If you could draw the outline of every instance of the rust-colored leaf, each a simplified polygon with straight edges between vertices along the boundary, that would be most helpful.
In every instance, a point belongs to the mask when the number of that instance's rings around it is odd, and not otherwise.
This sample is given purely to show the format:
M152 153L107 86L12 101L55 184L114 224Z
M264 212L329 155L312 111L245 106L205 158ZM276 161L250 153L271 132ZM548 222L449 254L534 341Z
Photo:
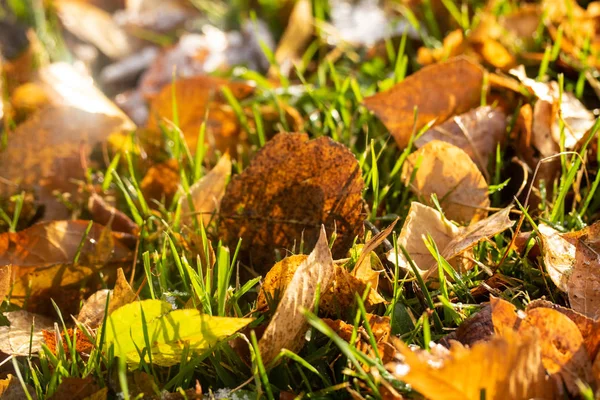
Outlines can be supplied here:
M71 343L75 343L75 351L76 353L89 355L94 346L87 335L79 329L75 330L70 327L65 334L64 330L58 330L56 324L54 329L42 330L44 341L48 348L53 354L57 355L57 350L58 342L57 337L60 336L60 344L61 342L65 354L70 355L70 349L67 340L67 334Z
M439 140L435 140L426 144L407 158L402 171L402 180L407 185L428 204L431 204L430 196L435 193L446 216L451 219L465 224L485 218L489 206L488 189L485 179L475 164L466 152L451 144Z
M75 312L79 295L84 294L80 290L81 284L95 277L100 270L109 275L121 263L130 261L133 253L118 239L118 235L97 224L93 224L90 231L86 236L87 221L56 221L35 225L25 230L15 233L7 233L0 235L0 265L12 265L12 285L11 302L20 306L25 306L29 311L44 312L54 312L48 299L53 298L61 308L63 313ZM93 290L92 282L88 282L86 290ZM74 260L79 250L79 258L77 264Z
M323 137L309 141L307 135L282 133L274 137L255 157L243 173L232 178L222 201L220 231L225 242L235 246L242 237L241 251L243 255L257 271L264 273L270 269L275 258L275 250L283 254L303 242L308 249L316 243L320 225L324 224L328 233L336 232L336 240L333 245L332 253L337 259L345 256L355 237L363 232L363 201L361 195L364 185L358 162L352 153L345 147L327 137Z
M484 72L481 66L465 58L455 58L448 61L429 66L411 75L391 89L365 99L365 106L377 115L393 135L399 147L403 147L407 145L414 130L418 130L433 120L440 124L451 117L466 112L479 105L481 97ZM418 112L416 123L414 118L415 106Z
M178 161L171 159L170 160L157 164L151 166L146 173L140 184L140 187L145 199L150 200L164 201L164 204L169 205L179 188L180 177ZM149 204L154 204L154 202L149 202Z
M276 311L259 342L259 347L264 364L268 364L276 357L283 348L296 352L304 345L304 337L308 324L300 308L313 309L317 290L323 293L328 290L334 277L334 266L324 227L322 226L319 239L313 251L298 267L285 291Z

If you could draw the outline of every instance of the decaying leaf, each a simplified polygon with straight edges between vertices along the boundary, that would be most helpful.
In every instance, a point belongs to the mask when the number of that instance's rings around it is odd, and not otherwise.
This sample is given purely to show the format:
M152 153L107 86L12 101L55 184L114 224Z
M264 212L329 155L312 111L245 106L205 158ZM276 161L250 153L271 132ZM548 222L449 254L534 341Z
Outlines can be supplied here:
M89 397L94 395L101 390L100 386L95 383L92 377L89 376L85 378L71 377L63 377L62 381L54 393L48 400L61 400L67 398L71 400L87 400Z
M568 292L568 282L573 270L575 264L576 250L575 246L567 240L556 230L545 224L542 223L538 225L538 235L542 244L544 263L548 274L551 279L558 288L564 292Z
M0 326L0 351L6 354L21 356L28 356L31 350L32 354L37 353L41 348L43 338L42 329L52 329L53 325L53 321L47 317L27 312L19 309L19 311L6 312L2 315L8 319L10 326Z
M15 233L7 233L0 235L0 265L11 265L12 273L11 279L12 285L11 302L20 306L25 306L27 310L41 312L54 312L48 299L53 298L61 308L63 313L76 312L73 308L77 306L77 300L81 294L80 286L101 271L108 274L124 262L129 262L133 253L119 240L119 236L101 225L93 224L86 236L88 221L53 221L53 222L37 224L25 230ZM79 253L78 263L74 262ZM91 285L87 285L87 290L92 289Z
M304 336L309 324L302 313L301 307L311 310L314 308L315 298L318 289L321 293L327 293L334 278L335 270L324 227L320 231L320 235L314 249L309 256L305 258L297 268L285 290L276 310L259 343L259 347L263 361L267 365L285 348L291 351L296 352L300 350L304 343Z
M510 208L506 208L470 226L459 228L445 219L437 210L413 201L398 240L398 245L404 246L420 272L426 279L434 276L437 269L437 262L426 246L425 242L429 236L433 239L441 256L448 261L456 269L460 271L471 267L473 263L461 261L460 255L466 252L481 241L491 237L511 227L514 223L509 218ZM413 272L402 252L391 250L386 257L393 263L398 262L399 267L406 271Z
M93 221L106 226L110 226L115 232L122 232L134 235L138 233L139 227L126 214L107 203L103 198L95 193L92 193L88 201L88 209L92 217Z
M120 267L117 271L117 277L113 291L104 289L95 293L85 301L77 317L78 321L92 328L99 327L105 316L105 309L108 316L114 311L119 308L134 301L137 296L127 281L123 271ZM110 296L108 310L106 310L106 301L108 296Z
M485 399L512 399L553 398L552 386L548 382L544 371L538 337L534 335L526 336L510 332L502 337L495 336L489 342L477 343L470 348L464 347L457 342L453 343L449 351L438 350L432 353L422 350L413 351L405 344L399 340L393 341L402 357L402 361L388 364L388 369L399 379L408 384L427 398L443 400L450 399L455 400L462 399L477 400L485 393Z
M502 110L488 106L482 106L460 115L454 117L439 125L432 128L427 131L415 141L415 146L420 147L434 140L440 140L454 145L464 150L478 166L483 173L488 169L490 156L494 156L497 146L502 140L506 133L507 123L507 116Z
M275 258L275 251L286 252L303 242L308 249L316 243L321 224L325 225L328 235L336 231L336 240L333 245L332 254L337 258L344 257L356 236L362 234L363 202L361 195L364 185L357 160L347 148L327 137L322 137L309 141L307 135L282 133L277 135L266 144L242 173L232 178L222 201L220 231L225 242L235 246L242 237L241 252L256 270L263 273L269 270Z
M584 240L578 240L576 244L576 256L572 274L568 282L568 294L571 307L575 310L593 319L600 319L600 247L596 241L595 246L589 244Z
M581 379L590 383L592 379L591 370L592 366L590 358L587 352L582 334L577 325L568 316L554 309L541 307L529 309L526 313L519 311L511 304L501 299L492 298L492 319L495 331L503 337L515 331L522 335L538 334L543 366L550 375L563 381L571 394L577 394L579 390L576 380Z
M487 216L487 207L489 207L488 188L484 178L476 165L465 151L451 144L439 140L435 140L426 144L407 158L402 171L402 179L405 184L410 186L412 190L426 202L430 204L430 195L435 194L447 217L458 222L467 223L479 220Z
M225 193L225 189L231 172L232 164L229 156L226 152L211 171L190 187L190 195L193 205L193 212L187 196L182 196L181 203L182 223L190 225L194 218L205 226L208 226L213 219L215 214L218 210L222 199Z
M52 354L57 355L60 349L59 344L60 343L65 354L70 356L70 348L67 342L75 343L75 352L81 355L89 355L94 347L94 345L86 333L79 329L68 328L66 332L58 329L58 325L54 324L54 329L48 330L42 330L42 333L45 343Z
M250 323L253 319L243 318L234 318L210 316L194 309L181 309L172 311L169 303L158 300L146 300L127 304L114 311L108 318L106 329L106 340L109 345L115 344L115 355L120 355L126 357L128 362L136 364L140 362L140 354L137 350L146 348L146 342L142 325L145 321L146 329L151 347L152 359L155 364L163 366L171 366L180 362L184 350L189 351L190 356L208 349L214 346L220 341L232 335Z
M439 125L454 115L462 114L479 105L481 97L484 71L479 65L465 58L455 58L448 61L429 66L411 75L391 89L365 99L365 106L377 115L393 135L399 147L403 147L407 145L412 134L433 120ZM415 122L415 107L418 114Z
M145 199L150 200L164 201L164 204L169 205L175 194L179 189L180 178L178 161L171 159L164 162L153 165L149 168L141 182L140 187ZM150 202L152 205L154 202Z
M205 76L200 76L178 80L173 84L166 85L151 102L148 129L157 130L160 122L170 121L170 123L175 123L174 114L173 95L177 104L177 117L178 125L192 154L196 151L201 127L207 112L205 140L211 155L215 148L222 152L228 151L232 154L236 154L238 144L243 144L245 140L245 132L241 131L236 114L228 104L221 91L221 87L228 87L237 99L241 99L253 93L253 88L244 82L233 82L220 78Z

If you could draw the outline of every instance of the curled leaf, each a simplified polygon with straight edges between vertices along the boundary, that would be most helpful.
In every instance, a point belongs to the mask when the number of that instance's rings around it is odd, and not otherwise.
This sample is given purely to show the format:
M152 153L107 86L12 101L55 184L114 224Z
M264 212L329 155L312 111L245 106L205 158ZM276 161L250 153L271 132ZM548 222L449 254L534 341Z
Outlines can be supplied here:
M38 352L41 348L43 338L42 329L52 329L53 325L53 321L49 318L44 316L31 313L20 309L19 311L5 312L3 317L7 318L10 324L9 326L0 326L0 351L6 354L21 356L27 356Z

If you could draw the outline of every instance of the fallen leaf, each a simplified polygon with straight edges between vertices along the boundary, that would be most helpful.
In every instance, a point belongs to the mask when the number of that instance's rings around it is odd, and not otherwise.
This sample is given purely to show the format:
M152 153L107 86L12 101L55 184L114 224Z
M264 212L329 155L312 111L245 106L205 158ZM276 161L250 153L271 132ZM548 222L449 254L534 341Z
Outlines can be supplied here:
M164 201L162 204L170 205L175 193L180 189L180 175L178 161L171 159L164 162L152 165L146 173L140 184L140 188L145 199L150 200L156 200L160 202ZM148 203L152 205L156 203L152 202Z
M469 223L487 217L487 207L489 207L488 188L484 178L477 166L463 150L451 144L437 140L428 143L410 155L404 164L402 172L402 179L405 185L409 185L412 190L430 204L430 195L436 194L439 202L448 218L463 223Z
M139 226L129 218L126 214L107 203L102 197L95 193L92 193L88 201L88 209L92 217L93 221L106 226L110 225L114 231L127 233L135 236L139 230Z
M534 335L527 336L509 333L502 337L495 336L488 342L477 343L467 349L455 341L448 352L440 355L429 353L423 350L412 351L408 346L399 340L393 341L403 358L401 362L390 363L387 367L396 378L405 382L427 398L442 400L451 399L480 399L484 392L486 399L510 399L553 398L552 388L545 377L538 337Z
M492 321L491 305L487 304L480 310L461 323L456 330L442 338L439 343L449 349L452 341L457 341L466 346L472 347L475 343L488 340L494 333L494 327Z
M108 345L115 344L115 355L125 356L128 362L135 364L140 363L140 351L146 348L146 343L144 331L141 327L144 322L151 347L148 351L152 353L152 362L161 366L170 366L180 363L183 352L188 350L190 355L200 353L213 347L220 341L226 339L253 321L248 318L236 318L209 316L194 309L181 309L172 311L169 303L158 300L144 300L125 305L114 311L107 320L106 333L106 340Z
M246 133L241 131L237 116L220 91L222 87L228 87L238 100L244 98L252 94L253 88L245 83L239 82L233 82L220 78L205 76L181 79L172 84L166 85L151 102L150 111L150 116L147 127L151 130L158 130L159 122L166 120L174 123L173 104L173 95L177 103L178 125L191 152L195 154L201 126L204 121L207 112L205 140L208 146L209 154L213 154L215 149L224 152L228 151L232 154L236 154L238 144L244 143Z
M86 236L88 221L53 221L53 222L37 224L25 230L15 233L5 233L0 236L0 265L12 265L12 282L11 303L25 307L30 311L54 313L53 307L47 300L53 298L64 313L74 312L73 308L77 306L77 299L83 293L80 286L102 270L105 275L126 261L130 262L133 253L119 239L118 235L99 225L94 223ZM75 257L79 253L79 260L75 264ZM92 289L92 285L88 284L86 290Z
M479 65L465 58L454 58L448 61L425 67L421 70L409 76L389 90L367 98L363 101L366 107L377 115L392 134L400 147L406 147L412 134L435 119L436 124L440 124L455 115L461 114L479 105L481 100L484 71ZM418 114L415 122L414 115L416 106Z
M19 379L8 373L7 379L0 379L0 397L4 400L23 400L24 398L28 398L25 390L26 390L32 400L37 400L37 397L35 389L29 385L25 384L25 389L24 388Z
M287 26L278 44L275 54L275 59L279 68L278 72L286 76L289 75L295 64L301 61L303 55L313 36L315 22L313 15L312 4L310 0L298 0L295 3L287 24ZM273 66L269 74L272 76L277 76Z
M47 399L52 400L61 400L67 398L71 400L84 400L91 396L95 395L97 392L101 390L100 386L95 383L93 378L89 376L85 378L73 377L63 377L60 384L52 396Z
M404 246L416 265L420 274L426 279L433 277L437 271L437 262L424 243L429 235L435 243L441 256L448 261L456 269L460 271L471 268L472 263L461 260L460 254L464 254L479 242L494 236L511 227L515 223L509 219L510 207L502 210L476 223L466 227L458 228L447 220L436 210L413 201L398 240L398 245ZM397 253L393 250L387 253L387 259L393 263L398 265L402 270L413 272L402 252Z
M92 328L98 328L104 319L105 314L109 315L114 311L119 308L134 301L138 297L132 289L125 277L123 270L120 267L117 271L117 277L114 289L110 291L105 289L95 293L86 300L80 310L76 320ZM110 295L108 310L106 310L106 299Z
M193 219L207 227L213 219L218 211L231 173L232 165L229 155L226 152L219 160L219 161L212 170L191 186L189 196L191 197L193 205L193 213L187 196L183 196L180 201L182 202L181 211L183 224L191 225Z
M501 299L492 298L492 319L495 331L504 337L508 333L515 331L522 335L537 333L539 337L539 343L544 367L550 375L563 381L571 394L576 395L579 391L577 380L582 379L586 382L592 382L590 358L585 347L583 336L577 325L568 317L559 311L549 308L533 308L526 312L519 311L511 304Z
M576 254L575 261L571 275L568 282L568 291L569 303L573 309L593 319L600 319L600 247L597 246L593 247L584 240L578 240L576 244Z
M336 232L336 240L331 251L336 258L344 257L355 239L363 230L363 201L361 195L364 185L357 160L347 148L327 137L322 137L309 141L307 135L282 133L275 136L260 150L242 174L232 177L221 204L220 219L220 232L224 242L235 246L242 237L241 253L257 271L263 273L269 270L275 258L275 251L284 252L298 246L301 240L308 249L316 243L320 225L324 224L328 234Z
M557 231L546 224L540 223L538 226L538 236L541 241L543 258L546 270L553 283L562 291L568 292L568 282L573 270L575 264L576 248L571 242L567 240Z
M54 323L50 318L25 311L21 310L2 313L7 318L10 324L9 326L0 326L0 351L6 354L18 356L29 356L31 350L31 355L40 351L43 338L42 329L52 329Z
M114 59L122 58L130 54L135 50L136 44L133 38L117 25L110 14L99 8L85 2L74 0L55 0L53 4L56 8L57 13L64 27L74 35L83 41L94 45L108 57Z
M434 140L440 140L451 144L464 150L477 165L482 173L487 173L490 157L494 158L498 144L502 141L506 133L507 125L507 116L501 109L488 106L482 106L448 120L441 124L428 130L414 142L417 147L421 147Z
M60 340L64 353L68 356L70 356L70 348L67 339L67 335L71 343L75 343L75 352L81 355L89 355L94 347L94 343L91 342L87 334L79 329L75 330L71 328L68 328L66 334L64 330L59 330L55 324L54 329L42 330L45 343L52 354L57 355L58 353L58 338L60 335Z
M332 257L328 244L325 229L322 225L319 238L311 254L298 266L285 290L274 314L258 344L263 361L266 366L285 348L293 352L298 352L304 344L304 337L309 325L302 312L301 307L313 311L315 303L315 296L318 289L322 294L327 292L334 278L335 271Z

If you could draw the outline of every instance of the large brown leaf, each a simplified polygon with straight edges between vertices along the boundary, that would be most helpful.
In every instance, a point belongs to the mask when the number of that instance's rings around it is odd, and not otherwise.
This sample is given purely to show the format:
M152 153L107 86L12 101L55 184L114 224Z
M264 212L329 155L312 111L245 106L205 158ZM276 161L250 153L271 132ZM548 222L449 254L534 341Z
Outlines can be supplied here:
M465 58L455 58L448 61L429 66L411 75L391 89L365 99L365 106L377 115L390 131L400 147L405 147L408 143L414 129L418 130L434 119L438 125L451 117L466 112L480 104L484 71L479 65ZM416 106L418 113L415 127L414 112Z
M485 179L475 164L465 151L451 144L438 140L434 140L422 147L407 158L402 171L402 180L407 185L428 204L431 204L430 196L435 193L446 216L455 221L468 224L472 221L477 221L487 216L487 207L489 207L488 189Z
M279 251L281 255L304 242L304 247L312 247L316 242L321 224L325 225L328 235L335 231L337 236L331 252L338 258L345 256L355 237L363 232L363 201L361 195L364 185L359 165L353 154L345 147L327 137L323 137L309 141L307 135L282 133L275 136L255 157L243 173L234 177L228 186L221 205L221 216L220 231L225 241L234 247L242 237L242 251L258 272L267 272L275 259L275 251Z
M37 224L23 231L15 233L7 233L0 235L0 265L11 265L12 273L10 277L12 290L10 299L12 303L24 307L28 310L38 312L52 312L52 305L48 300L52 297L66 314L76 312L77 301L81 293L80 286L92 278L97 278L98 271L108 275L116 270L117 266L132 259L132 251L119 240L119 236L108 229L96 224L92 225L90 232L85 236L88 221L53 221L53 222ZM79 259L74 263L80 244ZM87 290L93 289L88 285Z

